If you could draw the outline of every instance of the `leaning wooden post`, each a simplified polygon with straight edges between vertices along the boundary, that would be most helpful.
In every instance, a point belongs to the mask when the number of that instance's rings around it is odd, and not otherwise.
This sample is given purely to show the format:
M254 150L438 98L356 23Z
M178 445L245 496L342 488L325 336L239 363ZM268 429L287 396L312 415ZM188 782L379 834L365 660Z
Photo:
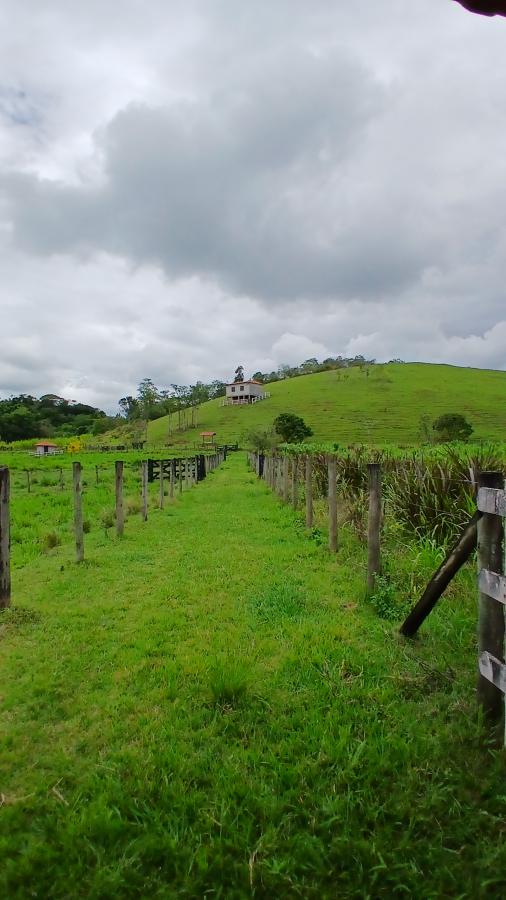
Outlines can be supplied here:
M298 506L298 457L294 456L292 460L292 482L291 489L292 497L292 505L294 510L297 510Z
M73 484L74 506L74 526L76 550L76 560L78 564L84 561L84 538L82 508L82 485L81 481L82 467L80 462L73 462Z
M505 633L504 606L481 589L479 596L478 640L481 664L483 654L489 654L501 663L504 663L504 641ZM478 523L478 569L501 575L503 571L502 544L503 532L502 517L486 511L480 502L480 509L484 513ZM489 722L498 722L502 717L504 696L500 689L480 672L477 687L478 700ZM478 481L479 488L504 489L504 480L501 473L493 472L485 472L480 474Z
M329 525L329 551L336 552L338 547L337 534L337 461L335 456L328 456L328 503Z
M381 472L379 463L368 464L369 492L368 544L368 560L367 583L367 590L369 594L374 593L375 579L381 570L380 545L381 519L381 505L382 501L381 490Z
M122 461L115 461L115 489L116 511L116 533L118 537L123 536L124 530L124 517L123 494L123 469L124 465Z
M164 508L164 479L163 462L164 461L160 460L159 465L160 465L159 484L159 508L162 509Z
M313 527L313 501L312 478L312 457L307 453L305 463L305 492L306 514L306 527L311 528Z
M11 602L10 550L10 474L7 466L0 468L0 609L4 609L10 606Z
M141 479L141 487L142 507L141 511L142 519L145 522L148 518L148 465L147 460L142 460Z

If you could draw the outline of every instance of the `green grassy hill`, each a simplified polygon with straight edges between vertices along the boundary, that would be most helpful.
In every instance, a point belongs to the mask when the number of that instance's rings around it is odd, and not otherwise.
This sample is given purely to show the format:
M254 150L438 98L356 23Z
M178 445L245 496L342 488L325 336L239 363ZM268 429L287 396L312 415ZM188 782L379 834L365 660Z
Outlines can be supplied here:
M164 417L149 423L149 441L164 443L168 441L186 443L199 440L200 430L215 430L219 443L240 441L249 430L258 427L268 427L279 413L291 412L301 416L314 430L314 440L343 442L412 443L419 441L419 424L421 415L428 415L431 421L445 412L463 413L473 426L475 439L504 439L506 435L506 372L417 363L376 365L362 370L358 368L331 371L289 379L266 386L272 397L251 406L221 407L221 400L209 401L199 411L198 428L168 437L168 419Z

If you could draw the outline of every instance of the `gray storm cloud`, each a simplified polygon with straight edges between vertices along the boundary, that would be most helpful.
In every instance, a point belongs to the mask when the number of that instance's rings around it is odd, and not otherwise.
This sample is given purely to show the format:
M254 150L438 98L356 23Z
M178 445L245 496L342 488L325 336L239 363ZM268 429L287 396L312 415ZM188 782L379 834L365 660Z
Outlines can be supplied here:
M226 377L240 360L250 369L298 360L298 354L366 352L379 358L400 357L506 367L503 345L506 172L504 22L474 18L448 0L346 4L280 0L240 6L228 0L147 5L125 0L121 17L95 0L73 12L60 0L22 5L5 0L0 61L0 301L4 315L3 355L0 359L0 393L21 390L69 392L110 406L147 374L163 383Z

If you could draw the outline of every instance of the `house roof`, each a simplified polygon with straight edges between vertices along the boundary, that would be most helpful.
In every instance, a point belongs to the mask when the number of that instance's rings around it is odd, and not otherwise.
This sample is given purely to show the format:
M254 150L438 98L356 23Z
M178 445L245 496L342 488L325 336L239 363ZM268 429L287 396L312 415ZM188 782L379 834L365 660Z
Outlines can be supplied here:
M35 446L45 446L55 447L59 446L50 441L38 441Z
M256 380L245 380L241 382L233 382L229 383L226 385L227 387L232 386L239 384L253 384L262 385L262 382L260 382Z
M214 431L204 431L200 433L200 436L212 436L216 435L216 432Z

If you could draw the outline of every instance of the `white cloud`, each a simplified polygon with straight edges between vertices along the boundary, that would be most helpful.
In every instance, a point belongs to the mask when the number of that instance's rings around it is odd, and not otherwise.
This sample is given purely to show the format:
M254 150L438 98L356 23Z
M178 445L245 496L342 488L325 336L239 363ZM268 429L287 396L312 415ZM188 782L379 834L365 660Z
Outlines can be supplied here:
M2 316L1 393L54 391L111 408L147 374L162 385L229 376L240 362L250 371L337 353L441 361L506 368L503 271L506 246L506 137L503 126L506 103L505 22L471 16L450 0L356 1L353 5L327 0L264 0L239 8L232 0L153 2L122 1L121 12L95 0L75 8L60 0L21 3L5 0L0 11L0 297Z

